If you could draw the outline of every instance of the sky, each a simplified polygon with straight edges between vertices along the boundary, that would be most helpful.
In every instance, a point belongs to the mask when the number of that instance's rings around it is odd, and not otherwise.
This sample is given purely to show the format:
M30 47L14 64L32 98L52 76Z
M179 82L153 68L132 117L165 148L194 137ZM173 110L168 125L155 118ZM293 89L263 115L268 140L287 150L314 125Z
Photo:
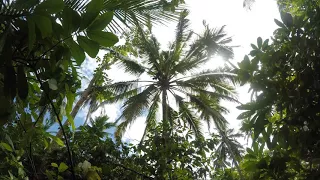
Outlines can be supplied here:
M190 12L189 17L191 24L190 29L200 33L204 28L202 24L204 19L210 27L219 27L226 25L225 30L227 34L233 38L231 45L240 46L234 49L234 59L230 61L235 65L243 59L244 55L249 54L251 48L250 44L252 43L256 44L256 41L259 36L264 40L271 37L277 26L274 22L274 18L280 19L280 17L276 3L274 0L257 0L250 11L242 7L243 0L186 0L186 5ZM153 27L153 32L164 49L172 39L173 41L175 34L175 29L176 23L170 23L165 25L157 25ZM127 141L136 142L140 140L144 130L145 125L144 122L145 117L139 117L131 127L127 131L124 135L123 140ZM222 104L229 109L230 113L225 116L229 123L229 127L238 130L241 125L241 121L236 119L241 112L236 107L238 104L227 102L222 102ZM133 79L117 68L113 68L107 72L109 77L114 80L114 82ZM120 114L120 104L113 104L105 106L105 111L110 118L111 121L116 119ZM245 103L250 101L250 95L248 92L249 86L246 85L242 87L237 87L238 98L241 103ZM82 67L83 74L86 75L91 74L97 66L97 64L94 59L87 59ZM215 68L224 64L222 60L218 58L214 58L205 66ZM80 111L76 119L78 122L85 118L87 110L85 107L84 109ZM82 80L83 85L88 84L90 76L86 80L85 76ZM96 116L101 112L97 112L93 115Z

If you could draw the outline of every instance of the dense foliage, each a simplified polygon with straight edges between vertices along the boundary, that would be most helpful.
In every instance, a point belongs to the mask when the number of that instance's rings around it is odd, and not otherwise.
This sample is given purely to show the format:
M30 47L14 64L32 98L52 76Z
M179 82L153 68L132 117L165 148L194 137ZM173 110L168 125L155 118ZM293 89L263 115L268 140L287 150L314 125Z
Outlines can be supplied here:
M277 0L282 19L274 22L280 27L275 30L272 38L264 40L259 37L248 55L236 66L219 68L215 67L198 72L198 68L218 54L228 61L233 58L231 40L222 28L213 29L204 23L204 33L197 34L189 29L188 11L182 8L183 0L164 1L132 0L123 1L113 0L7 0L0 3L0 146L0 179L222 179L300 179L320 179L319 127L320 65L317 61L320 56L320 9L318 1L289 0ZM241 133L230 129L224 116L229 110L221 105L222 100L238 102L235 93L235 84L250 84L251 102L237 106L242 112L238 117L242 122ZM152 33L152 24L177 20L176 37L167 49L162 49ZM137 144L122 141L122 134L142 115L145 120L146 126L143 137ZM116 102L122 104L121 114L117 121L111 123L107 113L92 119L91 114L106 104ZM105 70L116 68L115 64L122 66L128 74L135 75L138 80L119 82L109 79ZM95 58L99 64L88 84L81 84L83 62L87 58ZM88 107L89 111L84 124L76 127L76 116L83 107ZM237 139L246 135L253 144L244 149ZM119 37L126 42L118 46ZM96 57L99 52L105 53L104 57ZM255 1L246 0L244 4L249 5ZM203 130L203 123L210 129Z

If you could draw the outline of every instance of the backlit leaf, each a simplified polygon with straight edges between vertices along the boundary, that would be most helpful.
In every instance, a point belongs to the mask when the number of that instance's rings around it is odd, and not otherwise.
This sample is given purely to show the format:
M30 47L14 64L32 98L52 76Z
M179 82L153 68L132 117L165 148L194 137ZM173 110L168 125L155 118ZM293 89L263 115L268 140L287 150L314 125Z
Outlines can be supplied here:
M113 46L114 45L119 41L117 36L112 33L108 32L98 31L88 31L87 33L89 38L97 42L101 45L107 47Z
M78 35L77 40L79 44L85 51L90 57L95 58L99 51L99 45L98 43L87 38L83 36L79 36Z

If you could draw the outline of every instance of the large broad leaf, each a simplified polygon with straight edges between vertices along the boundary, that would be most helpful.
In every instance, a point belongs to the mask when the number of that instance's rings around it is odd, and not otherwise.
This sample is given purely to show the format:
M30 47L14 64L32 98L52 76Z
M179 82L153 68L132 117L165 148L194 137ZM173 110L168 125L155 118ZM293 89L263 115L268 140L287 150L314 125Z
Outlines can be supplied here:
M28 28L28 47L30 52L33 48L34 42L35 44L36 36L35 27L35 23L32 18L27 17L29 18L27 18Z
M68 7L65 7L62 14L62 23L63 29L64 29L66 33L70 33L74 32L80 27L81 19L80 15L75 11L72 9Z
M257 44L259 48L260 50L262 46L262 39L263 38L259 37L257 39Z
M67 39L69 40L66 40L66 44L69 46L71 53L72 56L76 61L79 66L82 64L85 59L85 55L84 51L76 42L71 39Z
M108 24L112 21L113 16L113 12L107 12L99 16L98 17L89 27L90 31L91 30L99 31L105 29Z
M19 66L17 71L17 80L18 94L20 98L21 99L23 100L27 98L28 94L28 89L29 91L28 84L25 72L23 66Z
M92 24L99 14L100 11L103 7L103 0L91 0L90 4L89 2L86 8L86 12L84 14L82 18L80 29L82 30L85 29Z
M44 16L40 15L34 15L30 17L30 19L31 17L40 31L43 39L44 38L45 38L49 36L52 32L52 23L49 17Z
M65 163L61 162L58 168L58 171L61 173L68 169L68 167Z
M95 58L99 51L99 45L98 43L87 38L83 36L79 36L78 35L77 40L79 44L85 51L90 57Z
M59 12L63 9L65 4L64 4L63 0L46 0L44 1L36 7L35 12L41 13L45 13L52 14Z
M0 144L1 148L2 147L6 150L12 152L13 150L9 144L2 142Z
M58 88L57 81L54 79L52 78L48 80L49 88L53 90L57 90Z
M291 14L285 12L281 12L281 18L283 22L287 27L291 27L293 24L293 16L292 18Z
M276 19L274 19L275 22L279 27L286 28L284 24L278 20Z
M88 31L87 33L89 38L97 42L101 45L107 47L113 46L115 44L119 41L118 37L112 33L108 32L98 31Z

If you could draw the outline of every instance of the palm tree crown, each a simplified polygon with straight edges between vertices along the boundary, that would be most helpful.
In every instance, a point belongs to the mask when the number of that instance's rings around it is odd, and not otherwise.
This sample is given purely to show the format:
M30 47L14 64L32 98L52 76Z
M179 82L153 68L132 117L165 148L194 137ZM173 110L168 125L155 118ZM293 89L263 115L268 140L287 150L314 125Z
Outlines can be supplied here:
M144 135L151 128L155 126L157 122L156 113L161 111L164 129L169 135L171 127L175 124L172 120L177 119L181 122L188 124L195 134L195 136L202 136L201 129L201 120L205 121L209 127L212 121L217 128L224 129L227 123L222 114L229 111L218 103L223 99L232 101L236 101L234 94L234 90L230 83L234 81L236 77L228 67L214 69L210 69L195 73L192 73L209 60L215 55L219 55L227 59L232 58L233 54L231 47L226 45L232 41L224 32L224 27L217 29L210 29L206 24L204 33L200 35L191 43L194 33L188 30L189 20L185 18L188 14L187 10L182 12L176 30L176 38L167 51L160 50L160 45L155 37L146 35L141 28L138 27L139 40L136 43L139 50L140 54L143 59L142 63L126 58L120 58L121 65L125 68L126 72L138 75L138 79L133 81L119 82L112 84L109 88L117 95L105 103L124 100L124 104L122 107L122 113L118 120L122 120L116 131L116 136L121 137L128 126L135 121L137 117L142 116L144 112L147 112L146 119L146 127ZM147 75L151 78L145 81L139 79L142 74ZM177 104L177 108L173 107L172 99Z

